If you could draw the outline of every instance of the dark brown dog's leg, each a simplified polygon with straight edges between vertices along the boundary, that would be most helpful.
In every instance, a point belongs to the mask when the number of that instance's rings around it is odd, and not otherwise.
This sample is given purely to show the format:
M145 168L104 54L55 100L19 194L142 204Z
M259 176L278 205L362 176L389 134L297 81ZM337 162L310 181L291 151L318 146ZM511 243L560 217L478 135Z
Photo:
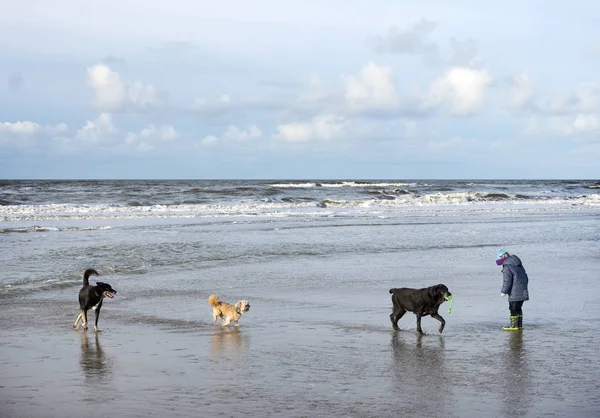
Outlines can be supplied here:
M443 317L437 313L433 313L435 314L431 314L431 318L432 317L440 321L441 323L441 325L439 329L439 332L442 333L444 329L445 325L445 321Z
M422 316L418 314L417 315L417 330L419 334L424 334L421 327L421 320Z
M396 311L393 311L390 317L392 323L392 326L394 330L399 330L398 323L398 322L402 316L406 313L406 310L402 309Z

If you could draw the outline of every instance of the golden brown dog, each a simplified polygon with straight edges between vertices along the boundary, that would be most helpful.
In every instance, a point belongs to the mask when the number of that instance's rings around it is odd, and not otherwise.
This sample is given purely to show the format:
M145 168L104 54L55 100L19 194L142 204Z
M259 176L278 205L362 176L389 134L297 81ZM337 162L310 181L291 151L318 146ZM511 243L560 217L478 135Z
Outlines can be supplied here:
M250 305L247 300L240 300L234 305L220 301L216 295L211 295L208 299L208 303L213 309L213 323L216 323L218 316L222 321L222 326L228 326L233 320L234 326L238 326L238 321L245 312L249 311Z

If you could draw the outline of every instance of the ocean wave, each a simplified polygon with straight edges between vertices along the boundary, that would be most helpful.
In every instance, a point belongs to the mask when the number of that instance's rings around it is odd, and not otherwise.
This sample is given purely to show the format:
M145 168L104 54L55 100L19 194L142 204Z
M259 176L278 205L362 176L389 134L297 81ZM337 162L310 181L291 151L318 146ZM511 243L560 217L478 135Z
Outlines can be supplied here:
M291 183L279 183L271 184L270 187L275 187L284 189L287 188L311 188L318 187L341 188L348 187L361 188L365 188L369 187L374 188L399 187L405 187L415 183L375 182L347 181L340 181L338 182L313 182Z
M46 226L32 225L32 226L9 228L0 228L0 233L19 233L42 232L49 232L72 231L81 231L104 230L108 230L112 228L109 226L103 226L81 227L58 227Z
M383 193L375 198L371 197L363 200L355 199L324 199L320 200L299 198L273 199L257 202L241 202L226 204L195 204L130 206L65 204L0 206L0 221L24 221L74 219L116 219L217 217L236 216L286 216L302 214L319 215L318 210L324 208L349 209L364 208L386 210L393 208L452 206L456 207L486 205L522 205L587 206L600 206L600 194L558 198L549 196L512 195L500 193L456 192L458 193L439 193L420 195L391 195ZM34 229L23 232L38 232Z

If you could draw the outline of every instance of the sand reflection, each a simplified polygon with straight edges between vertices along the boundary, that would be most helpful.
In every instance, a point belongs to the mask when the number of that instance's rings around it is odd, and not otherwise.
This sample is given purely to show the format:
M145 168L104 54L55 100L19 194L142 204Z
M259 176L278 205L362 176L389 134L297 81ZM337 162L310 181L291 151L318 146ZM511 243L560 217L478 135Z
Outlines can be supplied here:
M241 332L239 328L215 327L213 331L212 347L211 351L213 356L218 356L224 353L240 353L244 352L248 345L248 338Z
M93 342L91 342L87 332L81 332L81 349L80 364L86 378L101 381L105 380L110 376L111 372L110 362L101 346L98 333L94 333Z
M392 332L391 338L392 370L396 395L406 400L404 413L409 415L414 413L419 416L445 416L446 400L452 396L452 386L450 377L445 365L445 346L444 337L437 335L427 335L411 334L404 332Z
M526 415L531 406L531 393L530 370L528 362L528 357L524 339L524 331L509 332L508 339L508 346L505 351L502 367L506 369L502 374L502 394L504 398L502 401L502 409L505 416L521 416Z

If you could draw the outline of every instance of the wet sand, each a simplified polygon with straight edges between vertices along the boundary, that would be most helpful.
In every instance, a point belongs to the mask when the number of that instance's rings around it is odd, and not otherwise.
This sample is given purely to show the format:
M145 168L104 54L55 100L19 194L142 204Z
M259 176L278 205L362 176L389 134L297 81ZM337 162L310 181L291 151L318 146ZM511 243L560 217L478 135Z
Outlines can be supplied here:
M592 321L582 321L574 327L563 327L555 316L529 315L526 331L514 333L501 331L502 322L476 315L471 318L462 311L465 301L458 300L451 315L441 309L449 324L443 335L437 333L438 322L428 317L422 321L426 336L417 336L412 314L400 320L401 332L394 332L386 321L389 313L385 305L373 310L365 309L369 299L363 307L359 301L350 311L327 316L327 307L281 309L258 306L243 317L238 330L212 326L207 308L205 321L152 319L152 315L131 315L105 303L100 333L70 329L73 313L66 308L73 303L51 305L44 303L27 308L10 304L3 312L0 348L1 387L0 408L3 417L60 417L71 416L104 417L280 416L290 417L319 416L377 417L398 416L436 417L505 416L594 416L600 411L599 366L595 356L599 338ZM16 316L29 312L20 323ZM557 344L554 333L560 333L561 341Z

